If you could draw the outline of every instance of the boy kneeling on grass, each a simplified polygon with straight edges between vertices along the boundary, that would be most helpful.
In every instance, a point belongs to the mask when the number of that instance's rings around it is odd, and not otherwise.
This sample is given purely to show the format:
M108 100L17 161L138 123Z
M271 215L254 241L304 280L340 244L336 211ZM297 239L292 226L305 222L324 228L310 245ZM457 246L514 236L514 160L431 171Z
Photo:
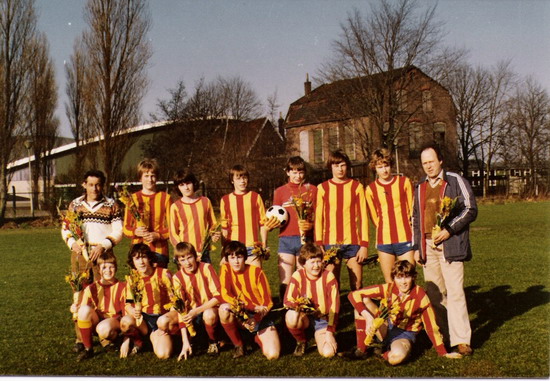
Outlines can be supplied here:
M391 272L393 283L374 285L358 290L349 293L348 298L355 309L357 348L352 357L359 358L365 358L367 349L376 335L383 343L387 351L383 353L383 357L392 365L401 364L409 355L417 335L424 328L438 354L450 358L461 358L460 353L447 353L443 343L443 339L436 322L434 312L429 299L424 290L415 283L417 273L414 265L405 260L395 262ZM372 299L381 300L379 308Z
M171 285L171 274L167 269L160 267L154 267L156 256L150 249L148 245L142 243L132 246L128 254L128 264L132 270L137 272L139 278L131 281L137 281L141 296L141 300L138 304L136 296L132 290L133 286L128 280L126 288L126 313L120 324L122 333L125 337L120 349L120 357L125 358L130 354L134 355L142 351L143 339L150 333L150 339L154 352L158 358L165 359L170 357L172 350L172 342L169 333L156 324L161 315L167 312L165 305L170 303L169 292ZM130 353L130 346L133 340L133 347Z
M85 350L78 354L77 361L88 359L93 356L93 339L92 335L94 328L99 337L100 343L106 351L113 351L117 349L115 343L120 331L120 320L123 314L125 302L125 282L121 282L116 279L117 264L116 257L109 251L101 254L97 261L100 275L100 279L86 287L78 312L78 319L77 324L80 331Z
M324 269L322 248L312 243L306 243L300 250L298 261L302 268L294 272L292 276L284 298L284 306L289 309L285 316L286 326L298 343L294 352L294 356L303 356L306 349L306 329L312 325L315 331L315 339L319 353L324 357L333 357L337 350L337 343L334 335L340 306L338 285L335 275L331 272Z
M167 330L172 333L175 327L180 329L182 338L182 349L177 361L192 355L192 349L189 337L189 326L194 331L199 324L204 324L209 340L208 354L214 356L219 355L219 349L216 331L219 322L218 309L221 299L219 279L212 265L204 262L199 262L198 255L193 245L187 242L180 242L175 247L174 258L179 270L172 278L173 290L175 294L179 296L185 305L186 312L178 311L173 308L167 313L159 318L158 327L171 327Z
M245 328L255 334L255 341L260 347L265 357L270 360L278 358L280 353L280 343L277 331L273 322L266 316L273 305L268 281L262 269L254 265L245 264L248 255L246 246L242 243L237 241L231 241L222 249L222 255L225 260L220 272L221 292L224 303L220 306L219 315L223 327L235 347L233 358L238 358L244 356L244 349L242 337L239 328Z

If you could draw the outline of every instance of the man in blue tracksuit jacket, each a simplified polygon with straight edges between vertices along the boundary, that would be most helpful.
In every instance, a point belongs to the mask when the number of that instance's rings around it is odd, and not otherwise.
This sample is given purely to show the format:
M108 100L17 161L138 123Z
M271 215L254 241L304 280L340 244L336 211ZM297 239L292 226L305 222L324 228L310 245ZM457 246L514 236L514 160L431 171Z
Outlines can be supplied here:
M434 307L440 327L444 321L445 309L447 313L449 345L463 355L471 355L471 330L463 285L464 277L464 261L470 260L472 255L469 237L469 226L477 217L477 205L470 185L466 179L456 173L444 171L441 153L436 145L427 145L421 151L421 163L426 176L415 188L413 214L413 244L415 251L415 260L423 265L426 291ZM439 211L441 200L445 197L458 200L448 218L444 219L440 232L433 232L432 228L436 225L436 215Z

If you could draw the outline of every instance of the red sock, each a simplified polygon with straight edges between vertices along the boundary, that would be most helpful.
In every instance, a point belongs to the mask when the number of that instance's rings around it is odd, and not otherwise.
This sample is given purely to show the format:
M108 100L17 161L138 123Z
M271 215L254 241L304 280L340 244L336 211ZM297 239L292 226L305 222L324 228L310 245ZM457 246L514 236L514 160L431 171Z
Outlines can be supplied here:
M89 349L92 348L93 344L92 333L92 322L90 321L86 321L78 320L77 324L80 331L81 336L83 344L84 344L85 348Z
M212 342L216 342L216 333L217 323L213 324L215 325L210 325L205 323L205 329L209 338Z
M236 323L234 322L232 323L222 323L222 326L232 342L234 346L242 346L243 342Z
M134 346L136 346L141 347L143 344L143 340L139 331L137 328L134 328L125 333L124 335L129 337L133 340Z
M304 329L300 329L288 328L289 331L298 343L307 341L305 331Z
M355 319L356 328L357 348L358 349L364 352L366 349L365 341L366 335L366 320L362 319Z

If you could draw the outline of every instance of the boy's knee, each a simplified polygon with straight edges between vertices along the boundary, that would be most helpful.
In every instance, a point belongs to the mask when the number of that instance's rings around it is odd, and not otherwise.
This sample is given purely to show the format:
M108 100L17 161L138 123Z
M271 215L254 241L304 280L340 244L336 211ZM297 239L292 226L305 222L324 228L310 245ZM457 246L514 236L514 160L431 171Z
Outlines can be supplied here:
M219 309L219 316L222 323L225 323L229 322L231 314L230 312L230 308L229 304L225 303L227 304L222 304Z
M91 320L91 317L93 310L90 306L86 305L82 305L78 310L78 319L81 320L87 321Z
M129 317L129 316L125 316L121 319L120 324L121 331L125 332L129 330L132 324L132 318Z
M216 323L218 316L215 310L213 309L208 309L204 311L203 315L203 319L205 323L205 324L212 325Z

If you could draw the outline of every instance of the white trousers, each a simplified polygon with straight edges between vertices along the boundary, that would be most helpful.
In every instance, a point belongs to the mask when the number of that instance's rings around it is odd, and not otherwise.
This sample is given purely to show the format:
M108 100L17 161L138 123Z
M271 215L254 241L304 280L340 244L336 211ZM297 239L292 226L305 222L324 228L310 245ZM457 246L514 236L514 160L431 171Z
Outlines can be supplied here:
M466 344L470 345L471 339L471 330L465 295L463 286L464 276L464 262L447 262L444 257L443 248L443 244L433 250L431 239L426 239L426 246L427 256L426 263L423 267L425 282L425 289L431 302L436 314L438 323L444 336L446 330L443 325L445 321L445 308L447 313L448 335L451 347L461 344Z

